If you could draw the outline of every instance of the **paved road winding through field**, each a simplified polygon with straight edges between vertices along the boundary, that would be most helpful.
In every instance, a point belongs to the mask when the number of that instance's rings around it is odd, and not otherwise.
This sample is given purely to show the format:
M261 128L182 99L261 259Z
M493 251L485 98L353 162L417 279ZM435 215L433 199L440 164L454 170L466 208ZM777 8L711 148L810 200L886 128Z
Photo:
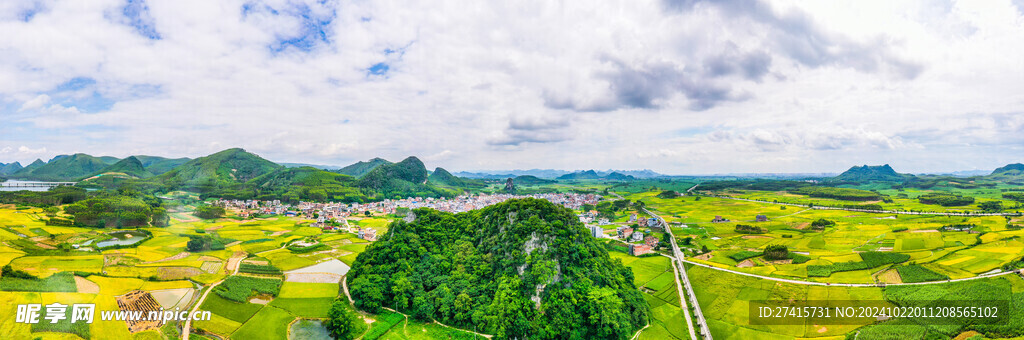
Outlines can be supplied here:
M210 286L210 287L199 299L196 303L192 310L189 314L189 316L195 315L199 308L203 303L206 297L213 291L215 287L225 281L223 279ZM192 318L188 318L185 322L184 326L182 330L182 340L189 340L190 330ZM230 275L237 275L240 266L235 266L233 273Z

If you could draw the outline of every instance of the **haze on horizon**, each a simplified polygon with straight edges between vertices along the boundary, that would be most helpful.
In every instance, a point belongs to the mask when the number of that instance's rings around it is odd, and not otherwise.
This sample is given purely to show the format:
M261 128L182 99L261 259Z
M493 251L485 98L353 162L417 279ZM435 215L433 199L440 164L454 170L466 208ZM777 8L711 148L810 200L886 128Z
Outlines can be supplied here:
M888 163L898 171L911 173L990 169L1024 160L1024 50L1010 46L1024 46L1024 1L842 1L816 2L733 0L711 2L686 0L592 2L533 2L513 4L459 1L434 3L273 0L262 1L22 0L0 2L0 140L0 162L29 162L77 152L120 157L137 154L192 158L239 146L273 161L337 165L378 157L396 161L413 154L429 165L457 171L524 169L648 169L668 174L840 172L854 165Z

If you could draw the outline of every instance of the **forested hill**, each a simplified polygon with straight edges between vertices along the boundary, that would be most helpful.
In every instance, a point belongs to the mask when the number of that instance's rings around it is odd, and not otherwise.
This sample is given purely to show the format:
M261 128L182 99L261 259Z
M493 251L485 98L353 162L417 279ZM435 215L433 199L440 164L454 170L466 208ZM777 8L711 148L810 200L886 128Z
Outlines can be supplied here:
M526 198L511 200L479 210L456 214L417 208L413 222L397 221L358 257L348 275L350 288L357 307L376 313L384 307L396 308L422 320L435 319L443 323L493 334L500 339L516 338L553 339L626 339L648 322L649 307L633 283L633 272L619 261L612 260L605 248L589 235L572 211L544 200Z
M2 166L0 166L0 175L7 175L18 171L22 169L23 168L20 162L11 162L13 163L6 164Z
M159 176L158 179L172 186L179 186L192 187L200 185L211 185L221 183L239 183L247 181L281 168L281 166L239 148L229 149L207 156L191 160Z
M461 186L462 182L460 179L441 167L437 167L428 177L428 181L433 184L453 186Z
M552 180L543 179L530 175L522 175L514 178L513 182L518 185L538 185L556 183L556 181Z
M347 175L356 177L360 177L368 173L379 166L384 165L392 164L392 162L379 158L374 158L368 161L361 161L337 170L336 172Z
M191 160L188 158L180 158L172 159L163 157L155 156L137 155L139 156L132 156L140 161L144 168L149 172L155 175L160 175Z
M558 177L557 179L562 180L569 180L592 179L599 179L602 177L593 170L586 170L588 171L575 172L570 174L566 174Z
M864 183L875 181L894 182L902 182L913 175L902 175L898 173L891 167L887 164L880 166L856 166L829 180L835 182L841 182Z
M81 153L71 155L63 155L55 157L51 161L44 163L38 160L29 166L11 174L12 178L49 181L58 181L77 180L88 176L116 162L117 158L107 157L96 157Z
M385 164L378 166L359 179L357 186L371 191L378 194L378 198L393 198L398 199L413 196L427 197L448 196L455 196L457 192L446 190L427 183L428 173L422 161L415 157L409 157L399 163Z
M991 174L1010 173L1019 173L1024 172L1024 164L1018 163L1014 163L995 169Z
M146 178L151 177L154 175L146 170L140 160L133 156L126 157L128 158L123 159L92 174L92 176L108 173L121 173L138 178Z

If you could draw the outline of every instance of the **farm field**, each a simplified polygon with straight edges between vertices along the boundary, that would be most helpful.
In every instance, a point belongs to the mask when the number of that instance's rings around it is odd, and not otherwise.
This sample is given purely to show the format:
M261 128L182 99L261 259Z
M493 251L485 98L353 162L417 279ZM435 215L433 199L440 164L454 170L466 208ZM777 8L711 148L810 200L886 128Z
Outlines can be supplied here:
M802 300L872 300L897 301L906 296L957 296L980 290L1020 300L1024 279L1011 275L947 284L942 281L989 275L1024 265L1024 230L1012 227L1020 218L879 214L806 208L708 197L681 196L672 199L630 184L610 187L631 202L639 202L668 221L689 260L732 271L786 279L834 284L888 284L884 287L812 286L772 281L688 265L688 274L714 337L726 339L842 338L857 332L869 335L902 334L910 329L926 334L955 337L957 328L895 326L894 322L848 325L751 325L747 313L748 301L769 299ZM318 337L323 328L314 321L324 319L336 298L345 298L338 282L370 244L353 233L314 227L315 218L277 216L245 219L230 217L215 219L190 218L188 213L173 213L169 226L137 228L142 241L125 246L95 248L117 236L114 229L47 226L45 212L37 208L0 208L0 263L35 278L0 277L0 298L29 303L78 300L116 311L116 297L137 290L152 292L162 306L189 307L211 284L219 284L199 307L213 317L192 323L193 338L250 339L285 339L294 331ZM650 307L649 326L638 334L638 339L689 339L671 259L657 253L637 258L617 250L608 253L632 271L633 281ZM473 334L385 311L377 315L357 312L367 324L358 333L364 339L472 339ZM98 333L142 339L164 339L169 330L152 330L131 335L123 322L98 321L87 327L33 326L0 321L0 335L29 334L46 338L102 338ZM850 203L779 192L739 191L738 197L771 200L804 200L818 204ZM349 218L350 225L386 233L394 215L359 216ZM612 236L617 226L627 225L631 214L647 215L634 207L615 212L613 223L602 227ZM585 180L572 184L545 185L545 190L602 189L609 187ZM907 189L907 198L896 198L893 204L908 209L924 209L914 198L928 192ZM190 242L197 239L213 240L218 246L190 252ZM287 245L298 240L324 245L307 253ZM782 259L768 257L769 247L784 246L788 255ZM662 185L684 191L692 182ZM983 199L1000 200L998 192L988 190ZM1024 336L1002 327L990 331ZM921 289L903 283L930 283Z
M974 217L859 213L839 210L818 210L764 203L731 200L711 197L662 199L650 192L627 195L626 199L641 200L670 223L676 223L683 232L676 235L678 241L689 240L691 255L696 255L704 246L711 252L690 260L746 273L829 283L879 283L878 272L888 266L900 267L913 264L938 274L917 277L935 280L946 278L966 278L993 272L1024 257L1024 242L1019 241L1023 231L1006 229L1006 218L999 216ZM739 260L733 259L740 253L756 254L770 245L780 245L805 258L801 261L769 261L759 256ZM865 252L901 254L898 261L879 263L865 267L856 254ZM971 231L943 230L944 226L971 225ZM739 231L738 225L753 226L761 231L752 233ZM831 225L816 229L811 224L824 219ZM716 216L724 217L728 222L712 223ZM767 221L754 221L757 215L766 215ZM821 267L839 269L820 272Z
M170 226L141 228L153 236L130 246L99 251L91 247L97 242L109 239L111 230L47 226L41 209L33 208L16 210L11 207L0 208L0 239L8 242L0 247L0 263L39 279L0 278L0 299L18 303L63 302L97 302L97 309L118 310L114 297L136 290L150 291L164 305L181 308L193 304L198 289L226 278L229 259L249 256L281 270L300 270L310 266L316 272L348 270L338 259L353 258L365 249L366 242L344 232L324 233L321 229L308 226L312 221L282 216L251 220L222 219L206 220L191 218L187 214L173 213ZM332 283L281 282L283 275L277 275L278 288L271 296L261 292L250 297L256 302L235 302L214 293L209 294L200 309L212 312L211 320L195 321L194 329L227 338L250 339L286 339L289 325L300 318L325 318L332 302L339 294L339 284ZM25 334L47 338L75 338L68 331L85 338L132 338L124 322L98 320L88 327L43 327L7 322L0 323L0 334L13 339ZM281 247L289 241L310 236L323 237L329 247L320 252L295 253ZM192 237L210 237L220 239L225 249L190 252L186 247ZM364 223L384 232L390 219L372 218ZM133 335L137 339L164 339L159 331L147 331ZM65 251L57 249L63 243L76 244L79 248ZM224 293L239 299L249 299L239 294ZM16 305L4 304L0 309L12 308ZM21 292L28 287L35 292ZM244 284L243 288L260 285ZM323 262L326 266L314 267Z

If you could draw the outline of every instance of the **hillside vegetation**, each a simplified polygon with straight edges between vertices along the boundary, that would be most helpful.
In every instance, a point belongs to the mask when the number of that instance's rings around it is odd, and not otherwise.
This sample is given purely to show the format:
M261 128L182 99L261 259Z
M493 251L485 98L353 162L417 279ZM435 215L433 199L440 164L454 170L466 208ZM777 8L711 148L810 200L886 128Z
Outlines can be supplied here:
M371 190L383 198L403 198L409 196L432 197L444 197L453 196L457 193L448 190L442 189L427 183L428 173L422 161L415 157L409 157L399 163L381 165L375 168L361 178L357 183L359 187Z
M79 154L58 156L49 162L45 163L39 160L9 176L13 178L46 181L65 181L81 179L90 175L104 168L117 161L115 158L112 162L108 162L111 158L102 158L80 153Z
M902 175L897 173L890 165L886 164L881 166L872 166L864 165L860 167L856 166L829 180L836 182L865 183L878 181L885 182L902 182L913 175Z
M239 148L229 149L204 157L191 160L157 177L167 185L174 187L182 187L200 190L224 184L239 183L247 181L281 168L281 166Z
M130 156L125 158L90 175L93 176L108 173L121 173L138 178L146 178L151 177L154 175L146 170L141 162L135 156Z
M342 168L335 172L355 177L360 177L368 173L379 166L384 165L392 164L392 162L379 158L374 158L368 161L361 161Z
M359 189L354 187L356 179L350 176L322 170L310 167L301 167L299 168L282 168L256 178L248 183L255 189L257 197L264 196L278 198L288 201L308 200L323 201L363 202L368 197Z
M440 212L430 209L415 209L416 219L410 223L398 221L389 226L389 231L358 256L349 274L349 286L358 308L378 313L385 306L399 309L421 320L435 319L443 323L493 334L498 338L571 339L626 339L646 324L649 317L649 307L635 286L632 271L610 257L608 253L587 231L571 211L543 200L531 199L516 199L482 209L458 214Z

